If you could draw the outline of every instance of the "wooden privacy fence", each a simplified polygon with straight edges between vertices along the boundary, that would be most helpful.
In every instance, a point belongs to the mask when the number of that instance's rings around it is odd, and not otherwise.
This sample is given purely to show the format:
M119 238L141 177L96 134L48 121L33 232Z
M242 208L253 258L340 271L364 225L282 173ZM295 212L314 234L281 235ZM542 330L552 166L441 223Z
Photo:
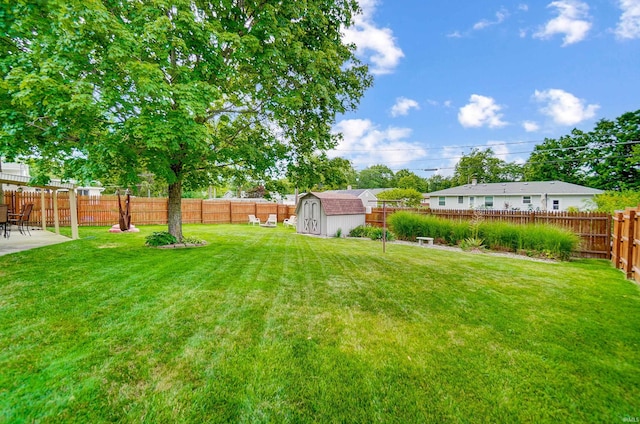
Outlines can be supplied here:
M223 224L230 224L247 223L249 214L255 215L264 222L270 214L277 214L278 223L296 213L294 206L265 202L241 202L195 199L182 199L182 223ZM118 196L77 196L78 222L80 226L110 226L118 223ZM130 197L131 223L135 225L150 225L155 224L162 225L168 223L168 198L150 198ZM32 192L4 192L4 202L17 211L26 203L33 203L34 207L30 219L31 223L40 223L42 214L41 201L41 194ZM70 226L70 210L68 193L60 192L58 196L58 207L61 226ZM45 193L45 213L47 226L53 225L53 201L50 193ZM121 201L124 207L124 195Z
M606 213L582 212L547 212L533 211L465 210L421 209L391 208L387 207L386 212L387 216L399 210L408 211L421 214L437 216L443 218L460 221L465 220L470 220L480 212L484 220L504 222L518 224L549 224L559 226L572 231L581 238L581 243L577 253L579 257L609 259L611 254L611 215ZM377 226L383 226L383 208L373 208L371 213L366 215L366 223Z
M633 208L628 208L623 211L616 211L613 220L613 236L612 255L611 259L614 265L625 273L627 277L640 283L640 206Z
M611 240L612 228L612 216L605 213L582 213L523 211L505 211L483 210L482 215L485 220L509 222L518 224L537 223L553 224L569 229L581 237L582 243L577 255L584 257L610 259L612 254ZM248 222L248 215L253 214L265 222L270 214L276 214L279 223L295 213L295 206L265 202L208 200L198 199L182 199L182 223L223 224L243 224ZM110 226L118 223L118 196L77 196L78 222L80 226ZM623 218L616 217L616 221L623 232L617 235L614 245L615 263L630 267L627 273L635 273L636 279L640 273L637 269L639 265L638 254L638 233L640 225L636 223L638 214L637 209L633 210L634 219L625 219L631 212L620 213ZM168 224L168 199L132 197L130 201L132 224L137 225ZM34 207L30 219L31 223L41 223L42 210L41 193L5 191L3 201L15 210L20 210L24 204L33 203ZM407 210L423 214L428 214L455 220L471 220L477 211L462 210L386 208L388 215L398 210ZM61 226L70 226L70 209L68 193L60 192L58 196L58 206ZM52 226L54 221L52 194L45 193L45 213L47 226ZM366 222L372 225L383 226L383 208L375 208L366 217ZM636 234L627 234L628 230L625 224Z

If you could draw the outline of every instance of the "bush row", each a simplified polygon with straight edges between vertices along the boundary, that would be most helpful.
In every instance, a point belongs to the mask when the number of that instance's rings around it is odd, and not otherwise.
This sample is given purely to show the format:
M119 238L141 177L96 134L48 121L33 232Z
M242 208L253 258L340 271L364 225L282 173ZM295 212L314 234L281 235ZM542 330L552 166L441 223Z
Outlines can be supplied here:
M428 215L421 215L403 211L392 214L388 219L390 228L400 240L415 241L417 236L432 237L439 243L451 245L459 245L464 239L475 238L482 239L483 245L491 249L544 256L567 260L577 248L580 241L579 237L570 231L556 226L535 224L518 225L514 224L499 222L466 221L458 222Z
M382 240L383 233L383 229L379 227L367 226L359 226L352 229L349 233L349 237L365 237L370 238L373 240ZM387 230L386 235L386 240L390 241L395 240L394 234Z

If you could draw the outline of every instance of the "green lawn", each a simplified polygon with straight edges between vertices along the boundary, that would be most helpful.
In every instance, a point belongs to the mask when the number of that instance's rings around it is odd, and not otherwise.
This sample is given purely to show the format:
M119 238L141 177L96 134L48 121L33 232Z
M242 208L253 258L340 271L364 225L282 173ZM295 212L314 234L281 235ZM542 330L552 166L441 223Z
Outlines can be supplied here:
M623 422L640 418L640 289L605 261L583 260L564 263L548 263L391 244L383 255L381 243L368 240L310 238L289 229L228 226L185 226L185 234L204 238L209 244L202 248L162 250L143 247L145 236L165 227L143 227L139 234L110 234L106 228L81 228L81 240L0 257L0 422L284 422L613 422Z

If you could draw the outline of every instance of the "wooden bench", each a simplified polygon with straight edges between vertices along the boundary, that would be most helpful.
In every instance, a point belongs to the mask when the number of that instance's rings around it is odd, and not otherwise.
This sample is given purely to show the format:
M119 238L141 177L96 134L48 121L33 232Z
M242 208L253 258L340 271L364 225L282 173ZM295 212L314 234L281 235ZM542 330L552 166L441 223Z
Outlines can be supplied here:
M430 237L416 237L420 246L423 246L425 241L427 242L427 245L431 245L432 247L434 239Z

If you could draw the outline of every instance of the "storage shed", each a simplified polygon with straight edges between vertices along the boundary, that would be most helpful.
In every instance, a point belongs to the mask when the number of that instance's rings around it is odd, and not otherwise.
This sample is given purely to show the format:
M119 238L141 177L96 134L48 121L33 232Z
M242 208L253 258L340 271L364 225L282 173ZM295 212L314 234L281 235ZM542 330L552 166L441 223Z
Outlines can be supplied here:
M344 237L354 228L365 224L365 208L361 200L356 196L349 194L322 192L311 192L301 197L296 208L297 222L297 232L303 234L310 234L335 237L339 229Z

